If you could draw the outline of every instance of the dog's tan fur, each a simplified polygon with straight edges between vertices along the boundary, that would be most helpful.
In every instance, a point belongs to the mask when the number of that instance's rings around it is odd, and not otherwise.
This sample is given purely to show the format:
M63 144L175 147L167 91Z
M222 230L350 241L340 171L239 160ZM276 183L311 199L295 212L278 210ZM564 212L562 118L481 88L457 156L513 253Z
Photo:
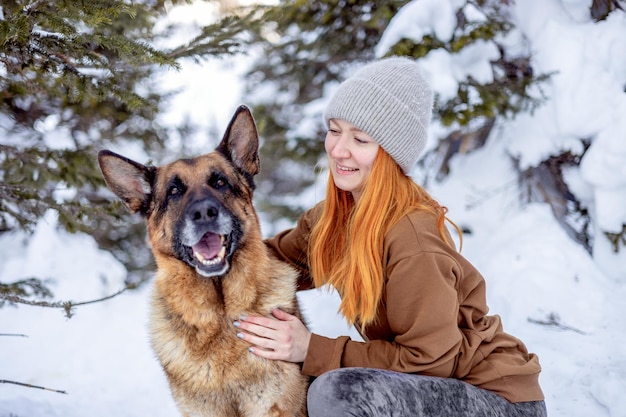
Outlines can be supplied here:
M258 152L258 139L254 122L247 108L241 106L235 114L217 151L192 159L181 160L159 167L146 167L108 151L99 153L99 162L107 184L124 201L131 212L140 212L145 216L151 245L158 267L152 302L151 327L152 344L168 379L175 400L183 416L282 416L286 417L305 416L307 380L301 373L298 364L262 359L249 352L247 343L237 337L233 323L243 315L268 315L276 306L292 314L299 314L295 294L296 273L292 268L272 257L262 240L258 219L252 204L253 176L259 171ZM221 208L235 217L240 238L230 260L228 272L219 276L203 276L180 256L181 216L185 216L186 207L202 194L219 203ZM209 187L218 172L230 185Z

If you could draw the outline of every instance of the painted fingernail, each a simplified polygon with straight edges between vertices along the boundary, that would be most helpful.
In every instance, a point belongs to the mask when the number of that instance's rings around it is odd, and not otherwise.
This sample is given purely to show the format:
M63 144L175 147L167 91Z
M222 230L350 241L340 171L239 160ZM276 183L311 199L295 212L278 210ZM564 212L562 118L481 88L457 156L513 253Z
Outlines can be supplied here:
M238 321L236 321L232 324L236 327L240 327L241 325L242 324Z
M241 320L245 321L247 317L246 315L242 315L240 316L240 320Z
M242 333L237 333L237 337L242 339L244 338L244 334Z
M249 352L254 353L254 348L252 347L250 347L248 348Z

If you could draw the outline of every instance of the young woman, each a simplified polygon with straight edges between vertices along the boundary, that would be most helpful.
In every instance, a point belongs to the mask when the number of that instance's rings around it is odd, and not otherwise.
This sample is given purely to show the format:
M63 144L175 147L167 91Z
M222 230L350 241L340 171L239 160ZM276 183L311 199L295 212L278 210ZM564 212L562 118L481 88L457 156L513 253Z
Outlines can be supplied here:
M478 271L457 252L445 225L446 210L408 176L424 147L432 110L432 92L413 60L394 56L368 64L340 85L324 113L328 128L325 144L330 170L326 199L302 215L295 228L283 232L266 242L278 256L298 268L301 274L299 290L332 284L341 296L340 310L349 323L356 325L365 341L354 341L346 336L333 339L310 333L300 320L280 310L272 311L273 317L245 317L235 323L239 330L238 336L251 343L251 353L269 359L302 362L302 372L313 377L307 400L309 416L461 416L544 417L547 413L538 378L541 369L536 355L530 354L520 340L504 332L499 316L487 316L485 281Z

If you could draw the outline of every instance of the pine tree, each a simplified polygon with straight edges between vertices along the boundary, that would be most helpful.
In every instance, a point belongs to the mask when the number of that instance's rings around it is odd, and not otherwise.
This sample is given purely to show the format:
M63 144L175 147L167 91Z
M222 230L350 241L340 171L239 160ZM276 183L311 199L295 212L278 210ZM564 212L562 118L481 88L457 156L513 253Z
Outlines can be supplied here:
M282 199L285 194L296 194L314 181L314 168L323 152L323 128L306 120L305 105L321 97L325 83L341 80L343 71L349 65L374 58L374 50L390 20L407 1L387 2L383 5L369 0L329 0L323 1L285 0L265 11L264 20L271 27L259 33L256 41L262 48L261 58L249 75L248 89L253 92L263 84L272 83L280 94L262 97L255 104L254 113L262 121L261 132L265 140L262 158L273 169L261 173L262 200L272 206L263 208L277 218L286 217L292 221L304 207ZM492 82L482 83L470 77L460 82L456 96L449 100L435 97L434 118L450 129L447 137L441 137L433 154L423 159L430 167L422 166L424 181L443 179L448 174L450 158L461 152L467 153L484 145L498 119L511 118L522 112L530 112L542 103L541 86L551 75L535 73L530 53L510 52L501 40L515 27L508 17L510 2L503 0L467 0L455 11L456 27L450 39L440 39L433 33L426 34L420 39L401 39L387 51L386 55L404 55L419 60L436 50L443 50L450 54L457 54L478 42L487 42L496 46L500 56L490 63L493 75ZM531 201L539 199L550 204L556 217L568 233L584 247L590 251L589 215L568 189L562 177L562 168L578 164L588 146L587 143L581 155L564 154L551 156L536 167L518 171L522 198ZM609 13L622 9L622 0L594 0L589 15L596 20L604 19ZM465 11L469 6L484 17L475 21ZM625 239L623 234L608 237L618 243ZM308 131L299 127L303 123L309 127ZM292 172L305 172L301 177Z
M310 131L302 133L298 126L303 118L303 107L322 96L325 83L342 80L342 75L348 66L374 59L374 50L390 20L407 1L399 1L382 3L369 0L342 0L304 1L288 0L266 10L262 20L272 28L260 32L256 40L263 48L262 57L251 71L248 84L249 91L253 91L262 84L272 84L280 94L263 98L254 104L255 116L263 122L260 130L266 142L262 149L262 161L268 161L273 170L260 173L261 189L264 194L263 201L272 206L263 208L275 216L293 218L302 208L285 203L282 198L285 194L296 193L313 182L314 167L323 151L323 133L320 124ZM530 86L542 82L548 76L534 74L529 56L508 56L503 45L498 45L501 51L501 58L492 64L495 81L484 85L470 78L460 83L457 97L445 102L437 99L435 105L435 115L443 124L459 126L459 132L447 139L443 139L439 152L451 156L449 143L459 139L459 133L475 138L488 134L496 116L510 117L539 103L540 99L529 94ZM418 60L438 48L455 54L477 41L494 42L513 27L503 12L504 2L490 1L467 1L484 13L486 19L479 22L470 21L465 15L462 7L456 12L457 27L451 39L439 39L433 34L426 35L419 41L403 39L391 48L387 54L409 56ZM303 177L285 176L284 172L307 172ZM304 170L296 170L288 168L295 163L304 166ZM444 163L440 170L444 176L447 167Z
M259 58L246 78L248 97L260 96L256 91L268 89L276 92L250 104L257 120L260 133L264 141L261 150L262 171L257 178L259 185L258 207L273 218L294 218L304 208L289 201L313 183L315 167L323 151L323 134L321 123L306 123L307 130L298 125L305 119L304 106L321 97L326 83L339 81L347 66L355 62L365 62L374 58L374 49L391 19L408 0L399 0L380 2L369 0L323 0L319 1L285 0L274 6L256 9L262 23L252 41L262 50Z
M132 223L119 203L111 203L96 162L96 151L113 143L139 143L152 155L159 155L172 128L158 124L157 117L169 92L155 88L153 76L159 71L178 68L184 59L203 60L239 53L243 45L242 30L251 24L243 17L227 16L202 29L200 34L189 42L166 49L154 46L174 32L175 26L157 30L156 23L172 6L188 3L183 0L133 1L113 0L3 0L0 4L0 145L0 233L31 229L48 209L57 212L60 225L71 232L80 231L92 234L101 246L113 252L129 269L131 282L147 277L146 268L153 261L144 243L143 225L136 219ZM0 276L0 295L50 297L51 293L37 277L27 277L15 283L3 283Z

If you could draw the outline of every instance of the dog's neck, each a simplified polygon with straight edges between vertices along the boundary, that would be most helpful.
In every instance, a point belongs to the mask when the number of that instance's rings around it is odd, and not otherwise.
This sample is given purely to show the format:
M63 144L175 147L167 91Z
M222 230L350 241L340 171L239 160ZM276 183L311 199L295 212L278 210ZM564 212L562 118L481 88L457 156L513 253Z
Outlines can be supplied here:
M159 267L156 282L158 292L166 294L169 301L173 304L181 304L170 308L184 310L183 305L191 302L194 306L186 306L198 311L206 311L207 314L216 313L237 319L241 314L260 313L267 314L258 310L263 308L264 300L260 299L260 289L269 296L273 292L271 288L259 288L260 276L275 276L276 272L273 268L269 257L263 247L262 256L257 256L252 263L248 262L234 262L227 274L220 277L204 277L199 274L191 267L181 262L173 262L171 258L155 256Z

